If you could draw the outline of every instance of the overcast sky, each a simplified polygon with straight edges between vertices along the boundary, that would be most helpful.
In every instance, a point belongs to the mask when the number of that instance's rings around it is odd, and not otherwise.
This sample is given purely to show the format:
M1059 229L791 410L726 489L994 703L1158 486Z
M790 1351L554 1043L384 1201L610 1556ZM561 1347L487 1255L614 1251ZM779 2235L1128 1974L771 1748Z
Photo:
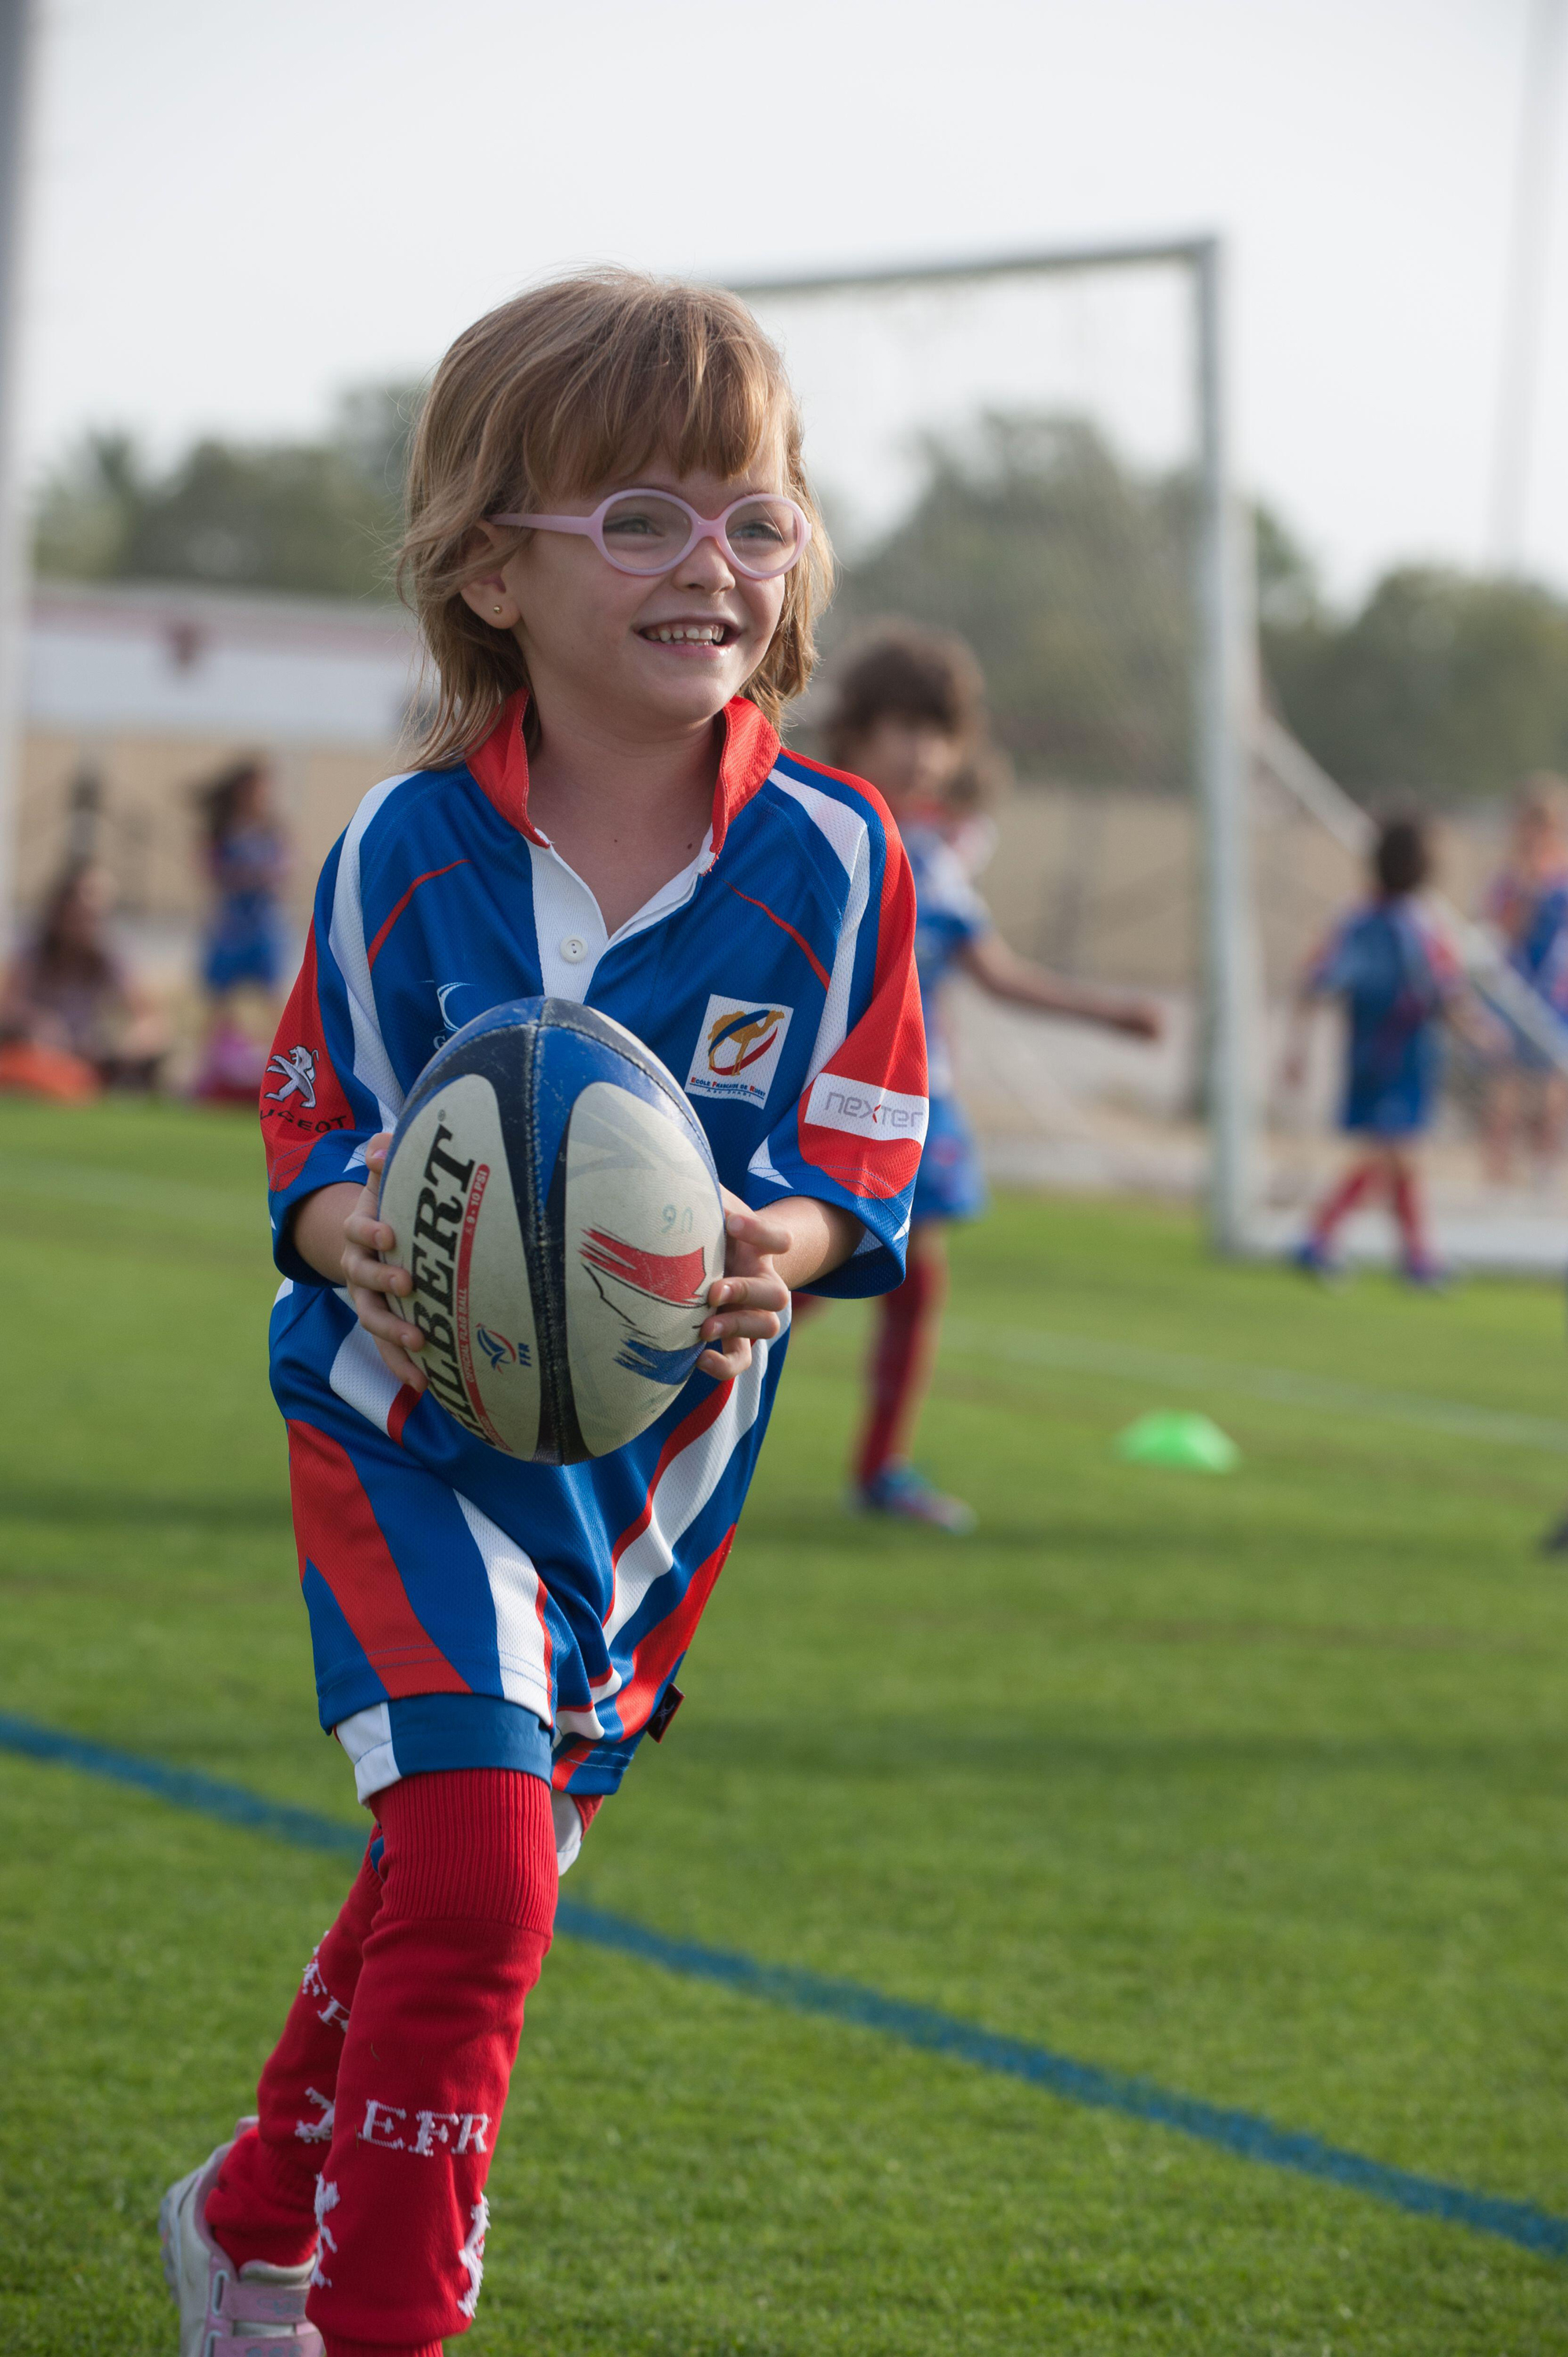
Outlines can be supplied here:
M1217 227L1234 242L1236 419L1242 477L1281 508L1342 592L1397 556L1484 562L1508 230L1529 0L717 0L677 9L636 0L272 0L245 11L203 0L45 0L36 118L25 358L24 447L35 468L89 425L128 424L163 452L199 428L258 436L314 430L347 383L423 372L468 319L539 273L597 258L715 276ZM1548 315L1527 553L1532 566L1568 587L1568 162L1553 183ZM1556 123L1568 118L1568 72L1558 72Z

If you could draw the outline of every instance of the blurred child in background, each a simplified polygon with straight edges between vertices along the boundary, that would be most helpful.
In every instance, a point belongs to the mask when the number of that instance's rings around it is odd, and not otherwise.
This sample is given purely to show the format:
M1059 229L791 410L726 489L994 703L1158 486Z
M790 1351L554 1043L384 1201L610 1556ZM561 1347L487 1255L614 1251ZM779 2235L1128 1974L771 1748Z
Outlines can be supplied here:
M1321 1207L1294 1258L1303 1269L1320 1275L1332 1273L1334 1239L1340 1223L1359 1203L1387 1197L1399 1231L1403 1275L1413 1285L1430 1285L1441 1277L1426 1242L1416 1149L1435 1112L1441 1065L1441 1025L1445 1017L1466 1020L1493 1044L1482 1018L1470 1011L1459 962L1420 908L1418 897L1432 870L1426 831L1418 820L1402 816L1382 825L1372 856L1373 899L1344 918L1306 971L1301 986L1286 1070L1287 1085L1299 1086L1305 1070L1305 1018L1313 1005L1333 997L1343 1001L1348 1017L1342 1127L1359 1142L1350 1165Z
M282 897L290 864L286 834L274 808L272 774L260 758L246 757L220 773L196 795L202 819L204 860L215 899L202 951L201 978L209 999L208 1025L195 1093L208 1099L255 1103L266 1060L265 1042L277 1020L288 958L289 931ZM243 991L256 994L263 1002L254 1033L241 1021L236 1000Z
M1513 969L1568 1025L1568 783L1545 772L1527 779L1514 802L1508 856L1487 893L1484 914L1500 935ZM1510 1024L1506 1053L1495 1062L1486 1097L1485 1133L1487 1175L1498 1185L1511 1182L1519 1143L1532 1143L1542 1176L1560 1155L1568 1117L1568 1081L1538 1045Z
M44 900L32 937L16 959L0 991L0 1087L62 1101L86 1101L106 1086L152 1088L168 1043L165 1017L130 975L111 941L108 921L113 889L106 871L87 859L72 858L63 866Z
M854 1464L853 1501L862 1509L966 1533L975 1521L968 1505L934 1489L909 1463L908 1451L929 1376L947 1276L944 1225L978 1215L985 1198L974 1142L957 1100L940 1005L942 985L956 968L1003 1002L1101 1025L1143 1039L1158 1036L1161 1014L1151 1003L1069 983L1015 952L1001 940L970 877L995 841L977 787L997 759L989 738L980 665L961 640L905 626L893 626L859 646L840 669L824 750L832 765L867 779L883 794L904 836L915 878L918 908L916 952L928 1037L930 1098L929 1125L916 1188L905 1282L878 1299L866 1414Z

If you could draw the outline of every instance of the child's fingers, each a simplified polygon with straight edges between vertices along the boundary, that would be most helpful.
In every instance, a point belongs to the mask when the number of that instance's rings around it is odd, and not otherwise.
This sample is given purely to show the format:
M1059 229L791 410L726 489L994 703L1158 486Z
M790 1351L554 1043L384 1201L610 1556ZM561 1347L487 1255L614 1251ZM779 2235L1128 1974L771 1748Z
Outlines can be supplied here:
M750 1246L761 1254L771 1254L788 1251L792 1240L790 1232L776 1221L751 1210L730 1210L725 1216L726 1237L733 1243L741 1243Z
M375 1346L384 1364L396 1381L418 1392L422 1392L427 1387L427 1379L423 1370L410 1355L398 1345L381 1336L374 1336Z
M780 1330L781 1319L777 1311L768 1308L750 1308L729 1311L705 1318L700 1330L704 1340L722 1341L732 1337L744 1337L760 1340L773 1340Z
M394 1343L405 1352L413 1353L424 1350L425 1338L418 1327L398 1314L397 1308L378 1292L357 1286L349 1286L349 1295L359 1321L377 1339Z
M413 1280L409 1272L399 1265L384 1262L352 1241L345 1241L343 1265L346 1282L352 1287L360 1287L381 1294L403 1296L413 1291Z
M711 1348L703 1351L697 1363L699 1371L722 1381L731 1380L746 1372L751 1362L751 1344L748 1339L738 1337L732 1340L724 1349Z
M789 1303L789 1288L775 1273L768 1271L762 1275L729 1275L714 1280L708 1288L707 1299L711 1309L743 1308L782 1311Z
M371 1254L394 1250L396 1241L394 1230L372 1211L355 1211L344 1220L344 1235L349 1241Z

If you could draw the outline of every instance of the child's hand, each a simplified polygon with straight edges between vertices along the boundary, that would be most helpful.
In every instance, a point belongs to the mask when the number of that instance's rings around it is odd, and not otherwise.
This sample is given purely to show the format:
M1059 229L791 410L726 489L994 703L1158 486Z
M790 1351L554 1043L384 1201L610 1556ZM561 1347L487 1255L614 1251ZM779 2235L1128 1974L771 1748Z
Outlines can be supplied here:
M1148 1041L1157 1040L1164 1036L1165 1019L1163 1009L1154 1002L1132 1001L1113 1011L1108 1018L1110 1028L1133 1038Z
M743 1373L750 1364L752 1339L772 1340L781 1330L781 1314L789 1304L789 1287L773 1265L777 1256L789 1251L795 1240L790 1230L775 1218L754 1212L725 1189L725 1274L710 1284L707 1297L711 1312L701 1327L703 1339L714 1344L697 1361L700 1371L724 1381Z
M383 1362L397 1381L423 1393L427 1380L413 1353L424 1350L425 1338L417 1327L397 1314L395 1300L413 1292L413 1278L406 1268L379 1259L380 1252L392 1249L396 1241L392 1228L379 1218L379 1191L392 1133L381 1133L370 1142L365 1151L369 1173L364 1189L343 1222L343 1276L360 1323L371 1334Z

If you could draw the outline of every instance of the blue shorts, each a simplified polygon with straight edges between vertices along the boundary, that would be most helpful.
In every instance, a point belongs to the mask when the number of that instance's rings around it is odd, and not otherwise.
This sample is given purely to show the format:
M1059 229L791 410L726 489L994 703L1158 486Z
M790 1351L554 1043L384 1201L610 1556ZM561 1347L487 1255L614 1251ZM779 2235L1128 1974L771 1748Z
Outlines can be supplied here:
M1348 1132L1394 1142L1419 1135L1429 1126L1434 1111L1434 1092L1427 1086L1404 1084L1384 1089L1352 1086L1344 1105L1341 1126Z
M965 1116L953 1098L935 1095L930 1100L928 1131L911 1209L911 1222L968 1220L977 1217L986 1207L986 1192L974 1139Z
M270 900L259 907L236 901L221 910L206 942L201 976L208 990L216 996L248 984L270 994L275 991L284 974L286 953L285 926L281 916Z

